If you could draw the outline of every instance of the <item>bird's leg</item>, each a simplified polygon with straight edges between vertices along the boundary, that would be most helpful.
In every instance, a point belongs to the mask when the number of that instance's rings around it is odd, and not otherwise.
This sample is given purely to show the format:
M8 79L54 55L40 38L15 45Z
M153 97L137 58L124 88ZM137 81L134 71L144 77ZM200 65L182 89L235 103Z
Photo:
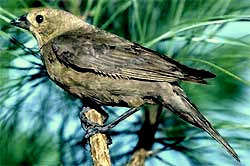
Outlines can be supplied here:
M93 99L87 98L83 98L82 101L84 104L85 108L89 107L88 110L89 108L94 109L101 114L103 119L103 123L104 123L108 120L109 116L107 112L102 109L101 105L92 100Z
M79 117L80 115L81 125L84 130L86 130L86 133L83 139L82 140L82 144L84 148L87 143L89 139L87 138L89 138L93 135L97 133L99 133L97 128L101 127L102 125L99 124L95 122L90 120L86 117L85 113L89 111L92 108L87 107L81 111ZM106 134L108 144L111 144L112 142L110 135L108 133L104 133ZM89 133L93 133L94 134L89 134Z
M103 125L101 130L99 131L104 132L111 130L113 128L119 123L124 120L131 115L138 111L140 109L138 107L130 109L121 115L116 119L110 123L106 125Z
M84 124L87 129L88 126L88 128L84 137L83 142L84 143L86 143L86 139L87 140L93 135L99 133L103 133L107 135L108 141L110 145L112 142L110 135L109 136L108 131L115 127L116 125L125 119L139 110L139 108L137 107L135 108L130 109L121 115L116 119L110 123L106 125L100 125L94 122L88 120L85 115L83 111L80 113L80 117L82 124Z

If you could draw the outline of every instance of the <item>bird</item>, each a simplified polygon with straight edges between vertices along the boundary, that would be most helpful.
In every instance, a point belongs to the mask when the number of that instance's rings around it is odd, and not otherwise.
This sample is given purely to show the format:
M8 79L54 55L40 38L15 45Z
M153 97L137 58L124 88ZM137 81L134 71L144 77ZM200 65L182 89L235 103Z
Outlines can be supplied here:
M41 57L48 73L50 79L67 92L80 99L84 102L92 106L98 111L103 114L107 113L103 110L101 106L119 106L133 108L138 108L146 104L160 104L188 123L205 131L220 144L238 161L240 161L239 157L232 147L228 143L211 124L207 119L188 98L183 90L179 85L179 81L186 81L205 84L207 79L216 77L213 73L202 69L196 69L188 67L164 55L118 36L90 24L81 19L81 18L63 10L48 8L36 8L10 22L14 26L25 29L31 32L37 40L40 50Z

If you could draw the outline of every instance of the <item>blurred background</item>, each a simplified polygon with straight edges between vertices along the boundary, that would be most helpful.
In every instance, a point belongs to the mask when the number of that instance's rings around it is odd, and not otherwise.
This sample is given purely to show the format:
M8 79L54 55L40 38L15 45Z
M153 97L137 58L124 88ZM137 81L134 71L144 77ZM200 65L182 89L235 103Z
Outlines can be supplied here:
M217 77L208 81L208 86L185 82L180 83L190 99L228 141L240 156L242 165L250 165L250 35L250 0L244 0L108 0L0 0L0 154L0 165L91 165L91 159L88 146L85 151L79 144L85 132L80 127L79 112L82 108L81 102L65 92L49 80L45 69L41 61L36 41L29 32L13 27L9 23L11 19L26 13L30 9L36 7L49 7L66 10L81 17L86 21L101 28L169 56L191 67L205 69L215 73ZM213 140L204 132L184 122L164 108L161 115L151 115L157 111L147 105L143 110L133 115L113 129L111 133L113 144L109 147L113 165L124 165L138 148L145 148L152 151L152 155L146 160L146 165L182 165L186 166L201 165L236 165L237 163L217 142ZM103 107L110 115L110 121L125 111L126 108ZM153 116L158 116L157 123L152 124L149 119Z

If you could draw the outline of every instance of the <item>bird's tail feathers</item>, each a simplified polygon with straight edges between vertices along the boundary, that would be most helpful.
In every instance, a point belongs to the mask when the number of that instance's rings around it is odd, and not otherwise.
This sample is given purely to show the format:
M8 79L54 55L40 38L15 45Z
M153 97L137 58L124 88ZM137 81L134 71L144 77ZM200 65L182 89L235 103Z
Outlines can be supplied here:
M234 150L226 140L219 134L217 130L212 127L210 123L206 123L206 127L201 128L204 130L213 138L218 142L223 145L226 150L238 161L240 162L240 159L236 152Z
M167 107L178 116L185 121L190 123L195 126L204 130L205 131L213 138L219 143L223 145L226 150L238 161L240 161L239 157L232 147L229 144L219 133L210 123L198 110L195 105L191 103L191 102L185 95L182 89L177 85L173 85L174 91L177 96L178 96L178 100L181 100L181 103L178 104L177 108L173 108L173 106L169 105L164 105ZM183 105L181 106L179 108L179 105Z

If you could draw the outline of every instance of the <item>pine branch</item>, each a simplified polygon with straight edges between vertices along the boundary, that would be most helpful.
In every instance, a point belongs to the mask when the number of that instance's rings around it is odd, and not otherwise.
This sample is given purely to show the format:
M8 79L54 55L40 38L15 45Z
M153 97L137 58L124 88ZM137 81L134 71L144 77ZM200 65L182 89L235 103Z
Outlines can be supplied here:
M127 166L144 166L146 159L151 156L152 152L152 147L155 141L155 134L158 128L160 120L160 115L162 111L162 105L156 106L151 105L144 108L145 118L145 119L141 128L139 132L138 133L138 141L136 147L134 148L134 152L132 156L129 161L128 160Z
M130 160L127 164L127 166L144 166L146 158L149 156L150 151L144 150L146 149L140 148L142 149L137 150L132 156Z
M94 166L101 166L99 165L106 166L111 166L111 162L109 152L107 141L105 134L98 133L92 136L91 135L89 142L91 150L91 154ZM91 121L100 124L98 125L103 125L102 115L95 110L93 108L85 113L87 119Z

